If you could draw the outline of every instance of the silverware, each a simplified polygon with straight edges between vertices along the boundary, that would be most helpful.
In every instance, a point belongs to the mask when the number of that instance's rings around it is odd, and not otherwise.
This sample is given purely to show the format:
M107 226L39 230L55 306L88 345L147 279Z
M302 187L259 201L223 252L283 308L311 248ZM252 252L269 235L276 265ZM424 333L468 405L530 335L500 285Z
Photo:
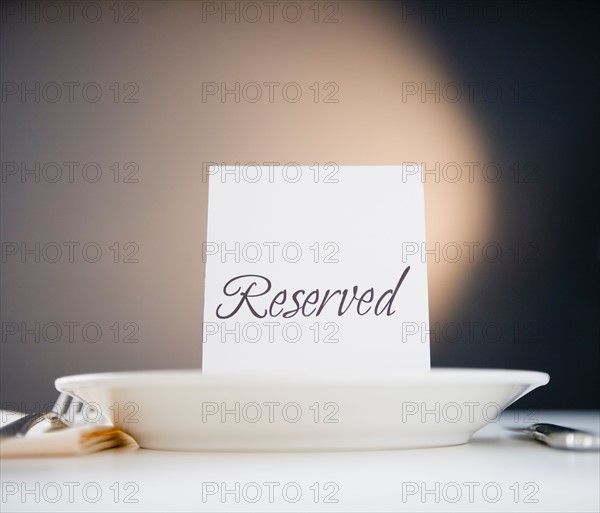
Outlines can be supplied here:
M570 450L585 451L595 451L600 449L600 436L588 432L552 424L542 423L537 423L526 427L508 428L509 430L523 434L533 439L544 443L553 448Z
M17 437L22 437L26 435L29 430L42 421L49 421L51 424L50 429L54 430L61 429L71 426L85 424L85 419L82 413L83 403L64 393L61 393L54 405L46 409L28 414L0 428L0 438Z

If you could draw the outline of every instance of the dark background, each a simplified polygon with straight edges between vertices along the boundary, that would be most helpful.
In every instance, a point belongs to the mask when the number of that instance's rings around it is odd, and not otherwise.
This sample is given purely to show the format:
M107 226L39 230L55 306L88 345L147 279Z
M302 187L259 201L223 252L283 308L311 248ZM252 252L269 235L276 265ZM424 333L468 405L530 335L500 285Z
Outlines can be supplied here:
M219 140L218 129L202 138L178 126L206 127L208 118L193 118L194 98L176 103L189 90L176 79L182 69L206 69L210 80L232 71L186 37L201 29L222 47L228 40L218 32L233 29L216 24L202 27L169 25L168 15L179 6L140 2L145 23L128 27L101 26L3 25L2 80L19 80L26 76L54 80L135 80L143 84L144 97L160 116L130 107L84 105L59 111L52 106L2 106L1 150L3 160L100 160L105 153L113 160L139 159L145 180L136 188L82 188L74 196L67 188L2 185L2 240L18 240L21 233L41 239L122 241L137 240L145 251L141 265L119 269L59 266L50 268L2 266L2 320L30 318L44 320L94 319L105 324L143 319L144 347L74 345L60 350L41 344L31 349L21 344L2 344L2 403L54 399L53 378L64 374L152 367L198 367L201 289L196 274L199 234L178 234L177 223L182 219L196 219L196 225L202 225L203 208L198 201L197 169L189 169L189 162L199 162ZM501 84L505 96L501 102L475 100L469 108L492 145L490 158L500 163L506 173L516 161L522 166L519 178L504 179L493 185L495 220L493 238L506 252L501 261L472 263L467 293L454 310L452 320L464 329L457 339L431 337L432 366L531 369L550 373L551 382L519 401L517 408L600 408L599 304L598 149L598 2L383 2L387 20L404 32L408 19L428 37L457 83ZM282 159L273 143L258 158L242 144L240 159ZM432 325L444 315L432 307ZM198 76L191 76L188 86L198 88ZM162 178L174 169L180 173L171 179ZM55 42L60 53L48 48L48 41ZM518 91L518 102L506 100ZM477 325L471 335L463 327ZM253 67L248 63L247 76L252 78Z
M422 17L422 25L452 65L458 82L493 82L530 84L528 102L476 102L476 113L495 144L495 160L500 162L527 161L534 163L528 176L532 183L499 182L497 192L500 208L500 227L495 238L505 247L520 243L525 252L515 260L480 266L478 279L456 322L497 322L504 328L502 344L457 342L451 352L440 352L432 342L432 365L536 369L552 375L549 385L520 400L516 408L598 408L600 383L599 324L600 320L598 271L600 252L598 198L598 123L599 117L598 2L413 2ZM509 326L522 329L517 337ZM402 19L403 7L398 5L398 16ZM470 8L475 15L466 14Z

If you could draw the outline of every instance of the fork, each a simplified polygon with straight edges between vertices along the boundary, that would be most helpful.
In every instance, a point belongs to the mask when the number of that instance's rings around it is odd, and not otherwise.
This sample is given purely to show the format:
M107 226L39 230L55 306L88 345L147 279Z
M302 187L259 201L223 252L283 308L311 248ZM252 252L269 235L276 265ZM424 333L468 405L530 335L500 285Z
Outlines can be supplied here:
M82 402L63 392L59 396L55 403L49 408L28 414L0 428L0 438L19 437L25 436L34 426L43 421L49 421L51 425L51 430L55 430L78 425L85 424L86 421L82 412L84 406Z

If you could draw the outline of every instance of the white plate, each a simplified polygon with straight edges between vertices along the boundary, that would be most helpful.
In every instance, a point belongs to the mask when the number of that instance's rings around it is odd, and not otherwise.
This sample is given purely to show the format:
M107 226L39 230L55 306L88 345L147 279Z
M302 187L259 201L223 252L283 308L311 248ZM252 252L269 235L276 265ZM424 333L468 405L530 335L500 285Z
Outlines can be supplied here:
M55 381L56 388L92 404L116 425L133 436L143 448L171 450L226 451L362 450L432 447L467 443L474 433L488 423L497 421L502 410L522 396L549 381L548 374L531 371L467 369L434 369L430 371L377 378L358 377L354 379L330 377L314 380L296 376L204 375L199 371L148 371L79 375L59 378Z

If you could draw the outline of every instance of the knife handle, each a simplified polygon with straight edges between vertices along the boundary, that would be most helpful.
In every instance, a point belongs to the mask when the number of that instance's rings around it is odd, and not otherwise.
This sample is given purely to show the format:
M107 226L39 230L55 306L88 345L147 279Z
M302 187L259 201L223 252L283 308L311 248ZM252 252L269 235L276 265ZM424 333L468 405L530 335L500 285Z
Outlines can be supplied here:
M573 450L600 450L600 437L591 433L579 430L564 427L552 424L541 423L530 426L529 430L533 438L555 448Z

